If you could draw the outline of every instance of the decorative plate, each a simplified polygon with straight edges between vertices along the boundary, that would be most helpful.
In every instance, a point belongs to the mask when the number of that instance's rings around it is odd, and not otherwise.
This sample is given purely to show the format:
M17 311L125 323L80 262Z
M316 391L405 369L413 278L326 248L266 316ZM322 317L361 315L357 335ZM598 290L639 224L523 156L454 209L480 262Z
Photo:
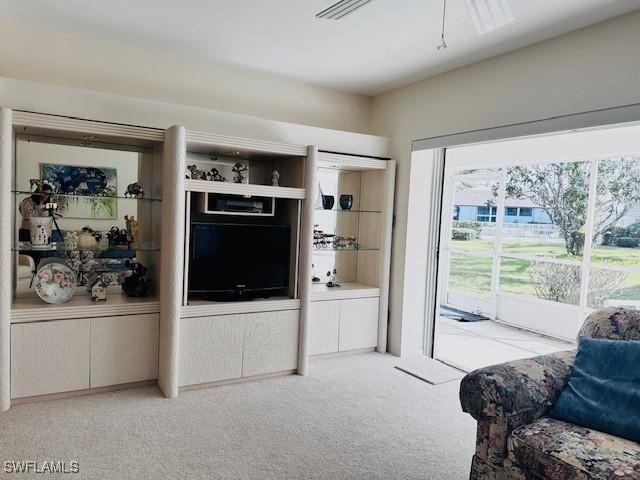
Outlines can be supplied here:
M51 262L40 267L37 271L34 283L37 295L44 301L51 304L61 304L67 302L72 298L75 292L77 283L75 274L66 264Z

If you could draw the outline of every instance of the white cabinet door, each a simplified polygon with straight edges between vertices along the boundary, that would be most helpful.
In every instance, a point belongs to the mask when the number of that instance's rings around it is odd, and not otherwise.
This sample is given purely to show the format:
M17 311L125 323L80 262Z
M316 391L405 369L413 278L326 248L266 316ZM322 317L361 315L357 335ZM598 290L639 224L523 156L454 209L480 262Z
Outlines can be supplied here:
M379 298L374 298L350 299L340 301L340 318L339 341L339 350L342 351L374 347L377 345L378 320L378 312Z
M287 311L279 311L247 314L244 348L242 376L250 376L296 369L297 365L299 333L299 310L291 310Z
M308 337L308 350L310 355L338 352L339 340L340 306L338 300L332 301L316 301L311 303L309 328Z
M158 377L158 350L159 314L138 315L96 318L91 319L91 370L90 385L93 388L153 379Z
M90 362L90 319L79 319L17 324L11 325L11 397L18 398L85 389L89 388Z
M242 377L242 358L245 324L245 315L225 315L208 317L182 319L180 335L180 362L179 385L193 385Z

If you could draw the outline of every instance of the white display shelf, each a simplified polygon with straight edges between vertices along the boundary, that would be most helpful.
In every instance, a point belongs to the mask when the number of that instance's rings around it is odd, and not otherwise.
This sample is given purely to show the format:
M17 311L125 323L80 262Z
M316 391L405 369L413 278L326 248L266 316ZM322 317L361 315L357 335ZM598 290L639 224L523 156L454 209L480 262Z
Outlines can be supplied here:
M306 189L302 188L284 187L277 187L265 185L243 184L228 182L219 182L200 180L185 180L185 190L193 192L203 192L250 196L256 196L293 199L302 200L306 199Z
M218 155L222 155L229 150L235 151L241 158L253 156L261 154L269 156L277 155L294 156L305 156L307 153L307 146L289 144L256 139L244 138L199 131L187 130L186 135L187 146L189 151L211 153L212 149ZM216 148L221 151L217 153Z
M11 323L20 323L79 318L87 318L154 313L160 312L160 304L158 299L153 297L137 298L127 297L123 294L107 294L107 301L95 302L87 295L76 295L69 302L59 305L48 304L37 297L15 299L12 304L11 313Z
M270 299L245 301L216 302L200 300L190 301L189 305L181 307L181 318L189 318L220 315L225 315L272 311L293 310L300 309L301 304L299 299L292 299L284 297Z
M326 168L344 170L385 170L389 164L389 160L370 157L357 156L320 151L317 158L319 168Z
M364 298L375 297L379 297L380 293L380 289L372 286L350 282L337 282L342 286L338 287L327 287L325 282L312 284L311 293L311 301L335 300L342 299Z

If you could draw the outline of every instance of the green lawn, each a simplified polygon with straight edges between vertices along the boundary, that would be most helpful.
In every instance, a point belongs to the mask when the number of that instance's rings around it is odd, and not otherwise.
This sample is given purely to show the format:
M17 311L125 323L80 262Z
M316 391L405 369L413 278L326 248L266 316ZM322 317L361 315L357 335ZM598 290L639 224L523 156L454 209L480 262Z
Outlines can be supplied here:
M490 293L492 258L453 253L451 257L449 280L449 288L453 291L487 297ZM500 291L535 296L535 292L531 284L528 271L531 262L519 259L503 258L501 262L500 275ZM570 259L581 261L581 257L573 257L567 254L563 244L520 241L504 241L502 247L503 253L552 258ZM640 249L603 246L594 246L592 257L592 262L625 266L640 266ZM633 272L628 274L621 290L613 294L612 298L640 300L640 273ZM451 247L455 249L490 253L494 242L477 240L475 241L451 241Z

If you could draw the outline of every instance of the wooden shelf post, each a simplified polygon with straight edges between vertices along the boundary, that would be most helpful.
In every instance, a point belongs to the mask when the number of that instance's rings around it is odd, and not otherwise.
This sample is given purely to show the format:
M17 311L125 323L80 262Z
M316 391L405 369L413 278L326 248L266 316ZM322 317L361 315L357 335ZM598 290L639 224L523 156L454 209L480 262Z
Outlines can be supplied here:
M162 243L160 290L160 335L159 358L159 387L167 398L177 397L179 382L179 332L183 285L185 200L184 189L186 161L186 133L184 127L173 126L166 130L163 151L162 212L161 221Z
M7 108L0 108L0 411L7 411L10 407L10 317L13 281L11 277L12 265L11 243L12 239L12 201L11 194L13 142L12 111Z
M380 296L379 303L379 313L378 336L377 351L383 353L387 351L388 309L389 300L390 278L391 252L393 221L396 162L388 159L385 174L385 179L383 215L382 242L383 248L380 256L379 277Z
M308 371L308 342L311 302L311 286L312 258L314 211L317 177L317 168L316 164L318 152L317 147L309 146L305 163L305 180L306 198L304 202L300 240L300 254L299 287L301 303L300 318L298 363L298 375L306 375Z

